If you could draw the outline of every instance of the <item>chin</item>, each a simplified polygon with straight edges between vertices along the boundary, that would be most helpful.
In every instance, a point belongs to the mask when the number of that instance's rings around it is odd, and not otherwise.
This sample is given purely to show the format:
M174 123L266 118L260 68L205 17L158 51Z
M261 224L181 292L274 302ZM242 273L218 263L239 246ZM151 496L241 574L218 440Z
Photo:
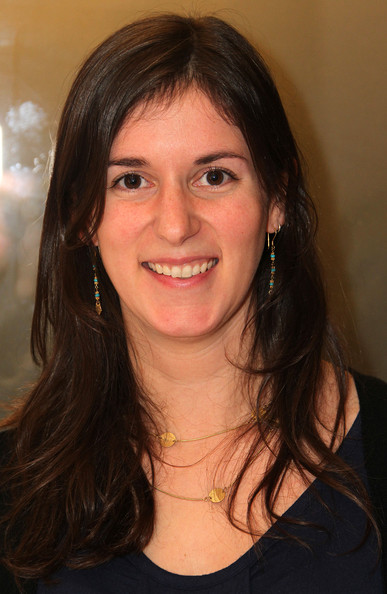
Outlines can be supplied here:
M229 318L224 312L216 311L200 304L200 306L180 307L171 304L156 308L144 306L142 310L138 310L130 309L121 302L123 308L123 312L125 323L131 334L136 333L136 329L142 334L149 337L154 336L179 339L194 339L214 335L219 329L223 327Z
M191 339L200 338L213 333L215 328L211 325L202 325L192 324L192 320L188 321L190 322L178 324L154 327L154 331L158 334L169 338L184 339Z
M216 331L217 325L216 321L207 316L203 316L203 318L199 319L197 314L190 312L189 315L179 316L171 314L167 320L166 315L161 323L162 316L157 316L157 319L147 322L148 329L153 333L170 338L183 339L192 339L199 338L212 334Z

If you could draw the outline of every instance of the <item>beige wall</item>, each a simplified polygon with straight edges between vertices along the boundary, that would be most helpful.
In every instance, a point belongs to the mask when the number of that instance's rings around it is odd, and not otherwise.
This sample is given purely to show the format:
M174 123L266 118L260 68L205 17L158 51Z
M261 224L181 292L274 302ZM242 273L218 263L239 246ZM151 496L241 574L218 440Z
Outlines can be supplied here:
M387 333L386 292L386 259L387 115L387 3L383 0L256 0L193 2L168 2L144 1L140 12L132 0L3 0L0 7L0 124L3 134L3 171L0 192L0 398L13 394L20 385L31 377L32 369L28 354L28 339L40 222L47 178L46 161L61 105L75 70L86 53L105 36L123 24L150 11L171 10L182 12L215 10L242 30L262 51L273 71L300 145L309 164L310 186L321 215L320 235L322 256L327 268L333 310L348 337L354 364L359 368L387 378L387 363L384 351Z

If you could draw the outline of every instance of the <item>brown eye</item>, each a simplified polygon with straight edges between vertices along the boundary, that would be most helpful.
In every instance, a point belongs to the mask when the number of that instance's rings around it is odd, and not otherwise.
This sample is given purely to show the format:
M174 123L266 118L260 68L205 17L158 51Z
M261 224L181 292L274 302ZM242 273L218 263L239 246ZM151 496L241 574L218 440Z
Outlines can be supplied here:
M115 179L112 183L111 188L115 188L119 190L124 192L128 190L129 191L144 190L149 189L153 185L151 181L147 180L144 176L139 173L133 172L129 172L121 175Z
M141 176L137 174L131 173L122 177L119 181L120 185L124 186L128 189L137 189L141 186L142 180Z
M212 170L206 173L206 180L209 185L219 185L224 182L225 176L224 171L216 169L218 170Z

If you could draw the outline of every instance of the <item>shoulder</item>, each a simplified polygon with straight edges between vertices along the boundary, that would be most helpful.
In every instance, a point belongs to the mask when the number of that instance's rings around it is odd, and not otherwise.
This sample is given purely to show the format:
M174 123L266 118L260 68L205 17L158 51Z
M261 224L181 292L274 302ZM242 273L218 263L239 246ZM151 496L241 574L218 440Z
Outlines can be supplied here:
M387 462L387 383L377 378L361 374L356 372L352 372L355 383L360 406L360 410L362 426L363 440L366 448L374 446L382 453L384 452L385 458Z
M362 431L362 437L366 464L368 472L371 477L381 477L385 482L386 505L387 503L387 391L387 384L382 380L355 372L352 372L355 383L360 406L360 411Z
M360 405L360 410L365 461L370 480L377 478L383 486L383 498L387 507L387 385L383 380L353 372L356 387Z
M375 515L378 522L383 543L383 552L386 574L387 576L387 384L379 379L352 372L354 378L360 405L360 409L365 466L367 473L371 498L374 506Z
M346 374L347 384L347 396L345 406L345 428L340 440L352 426L360 410L360 416L363 446L368 474L378 476L387 475L387 384L380 379L362 374L352 370ZM339 390L335 375L330 365L326 364L324 368L324 381L322 393L322 417L325 427L332 428L334 424L337 407L339 403Z
M360 409L365 466L367 471L370 493L374 508L375 516L379 525L382 542L382 552L384 573L387 577L387 385L383 380L353 372L360 405Z
M387 383L380 379L353 371L352 372L353 378L354 378L362 413L364 408L367 414L374 410L374 417L378 413L382 413L383 415L387 415Z
M352 372L354 378L360 405L360 412L362 432L362 438L364 453L364 458L369 481L371 493L377 501L377 507L381 506L384 511L383 515L387 515L387 384L383 381L379 379L354 372Z

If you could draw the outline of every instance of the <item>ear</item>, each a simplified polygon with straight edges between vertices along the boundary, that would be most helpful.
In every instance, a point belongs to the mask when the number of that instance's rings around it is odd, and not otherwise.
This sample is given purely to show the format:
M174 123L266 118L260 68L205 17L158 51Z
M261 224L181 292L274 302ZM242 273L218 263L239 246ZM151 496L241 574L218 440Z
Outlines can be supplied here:
M94 229L91 223L87 224L87 229L85 229L79 232L79 239L86 245L91 246L98 247L99 243L97 230Z
M266 232L270 233L275 233L278 229L284 225L285 221L284 205L276 199L271 202L269 207L269 211L268 215Z
M92 245L97 248L99 244L98 239L97 233L91 236L91 237L84 232L79 232L78 236L81 242L85 245L91 246Z
M96 247L100 247L99 246L98 234L96 232L92 237L91 242L92 240L92 244Z

